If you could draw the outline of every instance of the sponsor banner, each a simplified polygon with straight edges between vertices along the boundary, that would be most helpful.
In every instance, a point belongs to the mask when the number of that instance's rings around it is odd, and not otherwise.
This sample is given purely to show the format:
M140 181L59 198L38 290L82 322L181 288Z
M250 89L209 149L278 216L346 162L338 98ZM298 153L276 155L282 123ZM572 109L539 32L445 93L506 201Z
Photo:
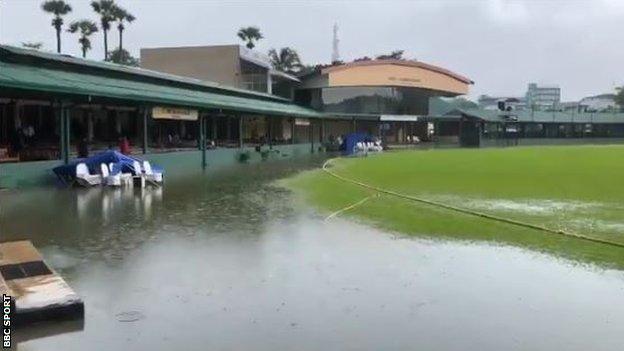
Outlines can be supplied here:
M419 116L413 115L380 115L380 121L394 121L415 122L419 120Z
M152 117L155 119L166 119L175 120L194 121L198 120L198 110L189 109L185 108L169 107L153 107L152 112Z
M310 123L309 119L299 118L295 118L295 125L298 126L309 126L310 124Z

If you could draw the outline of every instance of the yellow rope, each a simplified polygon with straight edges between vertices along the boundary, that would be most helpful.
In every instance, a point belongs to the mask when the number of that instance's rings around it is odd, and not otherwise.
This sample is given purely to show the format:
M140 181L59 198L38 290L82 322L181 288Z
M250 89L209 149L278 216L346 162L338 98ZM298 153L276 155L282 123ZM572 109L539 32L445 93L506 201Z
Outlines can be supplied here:
M374 197L378 197L379 195L380 194L376 194L374 195L368 196L358 201L339 210L334 212L325 218L324 221L327 221L331 219L341 213L345 212L354 208L364 203Z
M396 192L371 185L339 175L326 168L334 159L329 159L322 166L323 171L334 177L343 181L363 187L381 193L408 200L442 208L461 213L519 226L533 229L550 233L572 237L597 243L609 245L624 248L624 244L619 243L586 236L561 230L556 230L535 224L527 223L516 220L501 217L472 210L462 208L438 202Z

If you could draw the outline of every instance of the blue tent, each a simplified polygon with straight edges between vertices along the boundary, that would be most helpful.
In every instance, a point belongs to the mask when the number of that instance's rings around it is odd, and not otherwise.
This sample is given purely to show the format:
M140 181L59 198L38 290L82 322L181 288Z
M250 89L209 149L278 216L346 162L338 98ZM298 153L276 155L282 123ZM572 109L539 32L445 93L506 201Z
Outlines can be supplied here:
M375 141L373 137L366 133L351 133L346 135L345 134L345 138L341 147L341 151L343 151L347 155L351 155L355 153L355 147L358 142L370 142Z
M137 173L134 168L134 161L138 161L141 165L144 160L124 155L118 151L108 150L87 158L79 158L66 165L59 166L54 168L53 171L61 180L66 181L75 178L76 165L79 163L85 163L89 169L90 173L95 174L101 173L100 168L102 163L108 165L114 163L114 169L119 170L124 173L131 173L135 176ZM153 172L162 173L165 172L161 167L152 165Z

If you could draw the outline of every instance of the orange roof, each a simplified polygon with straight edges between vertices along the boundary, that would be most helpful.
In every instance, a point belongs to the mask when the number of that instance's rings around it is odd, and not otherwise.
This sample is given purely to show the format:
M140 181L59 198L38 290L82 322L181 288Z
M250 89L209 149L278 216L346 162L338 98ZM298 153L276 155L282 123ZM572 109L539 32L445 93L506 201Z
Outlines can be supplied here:
M455 73L451 71L434 65L412 60L406 60L386 59L384 60L370 60L353 62L327 67L322 69L320 73L324 74L341 70L348 69L352 67L365 66L389 64L421 68L443 74L467 84L474 84L473 81L466 77Z

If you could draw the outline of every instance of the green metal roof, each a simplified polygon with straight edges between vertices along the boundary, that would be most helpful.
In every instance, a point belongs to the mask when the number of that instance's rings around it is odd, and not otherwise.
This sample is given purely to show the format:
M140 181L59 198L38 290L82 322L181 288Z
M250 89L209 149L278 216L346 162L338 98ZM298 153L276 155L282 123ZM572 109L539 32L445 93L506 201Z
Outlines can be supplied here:
M276 101L291 102L288 99L266 93L251 91L222 85L214 82L179 76L157 71L107 62L84 59L69 55L59 54L4 45L0 45L0 61L36 66L43 66L54 69L62 69L70 71L77 71L99 75L117 76L134 80L146 80L163 84L169 84L196 89L204 89L208 91L232 95Z
M16 89L67 95L99 97L156 104L202 108L231 110L235 111L314 118L324 117L319 112L290 103L249 98L221 94L192 89L181 88L173 86L88 74L10 63L0 62L0 89Z
M429 97L429 107L428 114L434 116L438 116L445 115L452 111L456 109L471 109L477 106L477 104L463 98L457 98Z
M464 115L481 119L488 122L505 122L514 121L528 123L584 123L607 124L624 124L624 113L608 113L604 112L596 113L580 113L558 112L534 111L527 110L515 111L505 111L477 109L455 109L446 113L449 115Z

